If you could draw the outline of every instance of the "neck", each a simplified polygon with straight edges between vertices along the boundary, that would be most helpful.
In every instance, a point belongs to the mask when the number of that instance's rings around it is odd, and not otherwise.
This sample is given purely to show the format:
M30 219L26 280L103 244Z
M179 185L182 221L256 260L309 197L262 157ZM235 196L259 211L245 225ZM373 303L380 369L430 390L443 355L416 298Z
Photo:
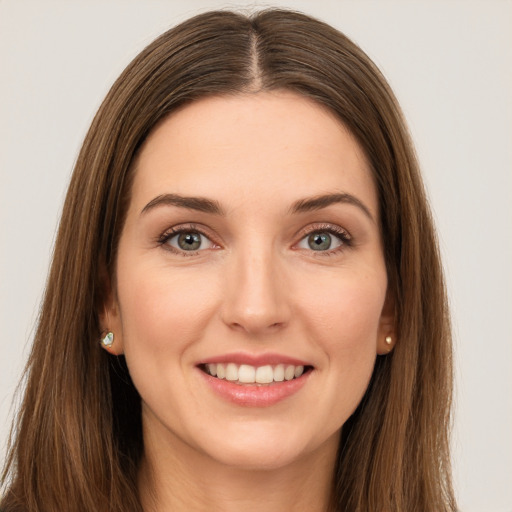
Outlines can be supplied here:
M252 468L228 466L217 461L174 438L163 445L161 441L145 435L145 455L140 469L139 482L140 493L144 511L151 512L203 510L229 512L243 510L247 512L281 512L285 510L316 512L328 512L330 508L338 437L337 433L321 447L282 467Z

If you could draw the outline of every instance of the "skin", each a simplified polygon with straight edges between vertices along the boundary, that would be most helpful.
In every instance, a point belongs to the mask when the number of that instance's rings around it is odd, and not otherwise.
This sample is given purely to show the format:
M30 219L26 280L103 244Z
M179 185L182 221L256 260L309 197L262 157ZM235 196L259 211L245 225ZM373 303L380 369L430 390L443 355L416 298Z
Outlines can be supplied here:
M105 327L115 332L115 341L109 352L125 355L132 379L142 398L145 455L140 474L140 488L145 510L309 510L328 510L336 452L342 425L356 408L366 390L377 355L391 350L384 338L394 334L379 224L377 194L366 159L355 139L336 118L316 103L288 91L200 99L170 116L153 131L137 157L131 202L120 240L115 279L102 319ZM295 394L269 407L242 407L214 394L196 365L202 360L233 352L262 355L271 352L304 360L313 367L304 386ZM165 204L147 208L147 204L163 194L177 194L211 199L222 207L223 215ZM299 200L335 193L352 195L365 207L343 202L310 211L292 212L291 207ZM176 237L161 241L175 227L205 233L200 250L186 252L180 249ZM307 239L312 230L324 233L331 228L349 234L349 244L331 233L332 244L328 250L313 251Z

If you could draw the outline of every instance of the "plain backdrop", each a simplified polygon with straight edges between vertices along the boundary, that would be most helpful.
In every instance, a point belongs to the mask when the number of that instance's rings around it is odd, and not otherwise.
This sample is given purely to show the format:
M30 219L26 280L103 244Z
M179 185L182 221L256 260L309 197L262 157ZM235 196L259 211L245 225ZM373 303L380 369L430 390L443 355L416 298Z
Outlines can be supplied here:
M415 141L439 231L452 308L456 350L456 395L454 415L453 456L455 485L462 512L512 512L512 24L512 2L504 0L463 1L319 0L314 2L281 0L277 5L301 10L327 21L354 39L378 64L391 83L403 107ZM0 461L4 456L13 394L28 353L64 194L77 153L92 117L114 79L139 50L166 29L192 15L213 8L238 7L247 10L270 5L258 2L180 1L48 1L0 0Z

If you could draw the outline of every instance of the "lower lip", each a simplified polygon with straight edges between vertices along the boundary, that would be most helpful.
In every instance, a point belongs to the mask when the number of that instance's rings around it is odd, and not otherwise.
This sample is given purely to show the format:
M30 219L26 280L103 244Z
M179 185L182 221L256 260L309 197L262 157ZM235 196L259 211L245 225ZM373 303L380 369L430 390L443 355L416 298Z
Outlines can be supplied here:
M224 379L220 379L211 376L199 369L199 371L209 387L219 396L228 401L240 406L251 407L268 407L278 403L290 397L299 391L306 383L312 371L305 372L301 377L288 381L278 382L267 385L263 385L237 384Z

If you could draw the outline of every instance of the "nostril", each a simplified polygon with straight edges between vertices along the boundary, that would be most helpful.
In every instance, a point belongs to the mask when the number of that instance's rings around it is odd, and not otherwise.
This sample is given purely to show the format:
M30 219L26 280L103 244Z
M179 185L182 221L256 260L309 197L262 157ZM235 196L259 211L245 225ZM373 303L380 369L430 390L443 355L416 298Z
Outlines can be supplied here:
M233 329L239 331L243 331L249 333L256 333L260 331L275 331L282 328L285 324L285 322L280 322L266 323L264 319L260 318L256 318L247 318L245 322L232 322L228 325Z

